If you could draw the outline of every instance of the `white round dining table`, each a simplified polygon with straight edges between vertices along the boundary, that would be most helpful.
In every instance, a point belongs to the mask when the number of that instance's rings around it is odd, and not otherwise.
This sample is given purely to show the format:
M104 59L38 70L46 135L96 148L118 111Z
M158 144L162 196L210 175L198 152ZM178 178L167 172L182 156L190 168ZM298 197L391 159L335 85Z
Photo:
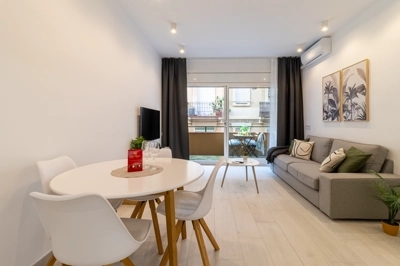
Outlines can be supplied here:
M66 195L86 193L94 193L102 195L109 199L126 198L146 195L163 192L165 196L166 215L169 261L170 265L177 265L177 254L176 241L175 218L174 189L180 188L193 182L200 178L204 172L204 168L199 164L195 162L181 159L169 158L156 158L155 165L164 168L161 172L153 175L125 178L127 177L116 177L110 174L113 170L127 166L127 159L108 161L78 167L60 174L53 178L50 183L50 187L52 191L60 195Z

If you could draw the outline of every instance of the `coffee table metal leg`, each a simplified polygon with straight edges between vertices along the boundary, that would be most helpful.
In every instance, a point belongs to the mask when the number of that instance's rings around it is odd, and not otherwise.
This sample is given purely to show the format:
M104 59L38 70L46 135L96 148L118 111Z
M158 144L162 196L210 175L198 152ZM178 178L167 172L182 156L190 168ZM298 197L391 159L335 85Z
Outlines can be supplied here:
M247 165L245 166L246 176L246 181L248 181L248 172Z
M229 166L229 163L226 164L226 169L225 169L222 181L221 186L222 188L223 185L227 170Z
M255 170L253 165L252 168L254 178L257 191L258 195L259 194L258 183L257 182ZM247 173L247 170L246 171Z

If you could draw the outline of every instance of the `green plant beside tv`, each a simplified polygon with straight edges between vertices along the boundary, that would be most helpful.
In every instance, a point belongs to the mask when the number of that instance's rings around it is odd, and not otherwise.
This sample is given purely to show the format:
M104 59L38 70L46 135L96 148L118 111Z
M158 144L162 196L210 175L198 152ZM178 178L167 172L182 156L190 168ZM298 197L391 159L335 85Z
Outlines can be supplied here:
M385 228L383 222L391 225L397 227L396 233L390 235L397 235L399 227L399 223L395 222L395 218L400 209L400 184L394 185L389 184L382 176L372 170L371 172L375 175L376 179L372 182L372 186L379 192L379 195L373 195L374 198L380 201L385 204L388 209L388 220L383 220L382 222L383 228L386 234Z

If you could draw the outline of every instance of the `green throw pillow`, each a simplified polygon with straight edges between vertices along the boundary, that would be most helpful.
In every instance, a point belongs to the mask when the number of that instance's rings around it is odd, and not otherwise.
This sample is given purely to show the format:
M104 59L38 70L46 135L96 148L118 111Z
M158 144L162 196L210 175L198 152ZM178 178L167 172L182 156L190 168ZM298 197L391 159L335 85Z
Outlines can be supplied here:
M288 149L287 155L288 154L289 156L292 152L292 151L294 144L294 140L292 140L292 141ZM305 142L309 142L310 138L305 138L307 139L301 140Z
M341 163L337 169L338 174L339 173L354 173L361 169L365 164L371 156L371 154L364 153L364 152L353 147L352 148L351 146L349 150L345 152L346 156L345 160Z

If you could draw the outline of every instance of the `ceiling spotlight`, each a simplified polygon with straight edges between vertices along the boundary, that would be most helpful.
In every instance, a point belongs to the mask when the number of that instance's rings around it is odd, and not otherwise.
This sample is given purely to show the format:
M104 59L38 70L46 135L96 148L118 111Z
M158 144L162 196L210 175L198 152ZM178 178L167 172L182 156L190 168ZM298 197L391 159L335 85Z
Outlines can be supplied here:
M303 51L302 47L300 44L297 49L298 54L299 53Z
M322 21L321 26L321 31L327 31L328 29L328 22L329 21L326 20Z
M183 45L180 45L180 50L179 51L181 54L185 53L185 50Z
M175 34L177 32L176 29L176 23L171 23L171 33Z

